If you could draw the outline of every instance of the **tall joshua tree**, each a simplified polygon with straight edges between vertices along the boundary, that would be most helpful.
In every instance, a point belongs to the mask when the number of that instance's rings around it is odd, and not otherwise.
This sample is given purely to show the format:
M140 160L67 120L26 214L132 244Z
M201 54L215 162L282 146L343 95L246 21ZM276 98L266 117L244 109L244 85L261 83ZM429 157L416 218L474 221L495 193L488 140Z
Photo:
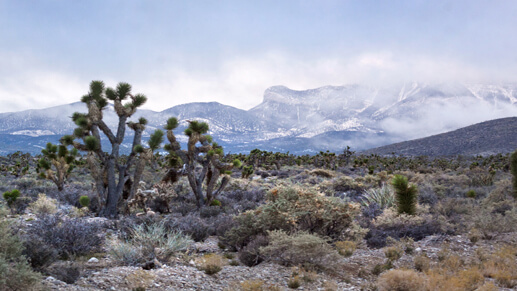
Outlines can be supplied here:
M167 138L169 142L164 148L169 152L169 158L170 168L163 180L168 181L175 182L180 174L186 175L196 198L198 206L209 205L226 186L229 181L229 171L234 167L240 167L242 163L238 160L234 160L233 163L224 163L221 161L224 154L223 148L216 143L212 141L212 137L206 134L209 128L207 123L195 121L189 121L189 126L184 132L188 137L187 150L181 150L173 131L178 125L178 120L173 117L168 119L165 129L167 130ZM201 170L196 171L197 165L201 165ZM216 187L220 176L222 176L219 186ZM203 191L203 183L205 183L205 191Z
M128 122L129 118L136 112L137 108L143 105L148 99L142 94L132 95L131 90L131 85L124 83L119 83L116 88L105 88L103 81L91 81L90 86L90 91L80 99L87 105L88 113L74 113L72 119L77 126L73 135L66 135L61 140L64 145L72 145L78 150L87 152L87 162L90 168L101 205L100 215L108 217L116 217L118 213L117 206L121 199L121 195L125 187L134 188L130 180L139 183L133 179L141 177L142 162L148 159L147 150L143 148L141 140L147 121L144 117L135 122ZM118 117L118 124L115 132L110 129L103 119L103 111L108 104L108 100L113 102L115 112ZM126 126L134 131L132 151L127 158L122 159L119 153L126 131ZM111 151L107 152L103 150L101 142L101 133L107 138L111 145ZM160 143L150 145L151 151L158 147ZM136 163L136 171L130 172L130 168ZM164 133L157 130L152 136L159 135ZM159 139L152 137L155 142L161 142Z

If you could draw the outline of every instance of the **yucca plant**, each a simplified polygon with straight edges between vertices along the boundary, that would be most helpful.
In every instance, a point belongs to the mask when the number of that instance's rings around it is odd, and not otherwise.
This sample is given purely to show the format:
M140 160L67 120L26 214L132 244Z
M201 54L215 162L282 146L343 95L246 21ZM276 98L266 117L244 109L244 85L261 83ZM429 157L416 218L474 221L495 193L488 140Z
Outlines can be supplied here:
M392 185L395 190L395 199L397 206L397 210L399 214L405 214L414 215L416 212L417 195L418 191L416 185L409 185L407 177L400 175L395 175L392 181Z
M363 197L361 202L363 206L368 207L373 204L377 204L381 209L392 207L395 203L395 196L393 190L387 185L383 184L381 188L372 188L364 191Z

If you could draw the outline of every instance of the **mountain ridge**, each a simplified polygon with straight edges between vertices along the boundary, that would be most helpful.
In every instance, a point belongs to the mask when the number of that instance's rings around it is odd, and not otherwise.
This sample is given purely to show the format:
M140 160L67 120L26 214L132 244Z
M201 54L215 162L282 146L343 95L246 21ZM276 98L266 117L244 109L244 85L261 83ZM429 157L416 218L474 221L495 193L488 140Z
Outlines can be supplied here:
M199 120L209 123L211 135L232 152L247 152L255 148L274 151L292 151L295 147L299 153L316 153L322 150L340 152L345 145L350 145L356 151L445 132L485 120L517 115L517 85L444 84L432 85L413 82L395 86L378 87L355 84L340 86L326 86L305 90L293 90L281 85L271 87L265 90L262 102L249 110L243 110L216 102L197 102L178 105L159 111L144 109L138 110L132 119L144 117L149 121L144 137L156 129L162 129L167 119L172 116L179 118L179 133L187 127L187 120ZM86 107L81 101L43 109L36 109L0 114L0 133L14 144L21 144L15 140L24 136L37 137L70 134L75 126L69 117L76 111L86 112ZM114 127L118 118L109 105L104 115L108 125ZM34 148L44 146L40 137ZM20 151L36 151L28 146ZM181 142L187 138L178 134Z

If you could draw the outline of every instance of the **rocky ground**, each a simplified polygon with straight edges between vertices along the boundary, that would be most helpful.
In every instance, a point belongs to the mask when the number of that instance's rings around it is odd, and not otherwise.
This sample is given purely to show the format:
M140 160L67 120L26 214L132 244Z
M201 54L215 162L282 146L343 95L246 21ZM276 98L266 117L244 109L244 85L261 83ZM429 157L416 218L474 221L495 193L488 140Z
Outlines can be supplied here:
M286 267L271 263L263 263L253 267L225 265L221 271L213 275L207 275L196 267L196 258L205 253L223 253L217 246L217 238L211 237L204 242L196 244L196 253L186 257L176 257L168 263L151 270L145 270L139 267L127 267L113 266L109 258L92 259L84 264L83 276L73 284L67 284L52 277L45 278L42 283L46 289L55 290L209 290L290 290L289 283L293 277L293 272L299 275L301 283L297 290L375 290L376 275L372 274L373 266L384 263L386 259L382 249L370 249L365 246L360 246L351 257L343 258L345 268L340 272L346 275L336 276L311 272L307 273L296 268ZM438 261L441 253L446 248L448 254L455 254L467 262L473 262L479 259L481 251L489 253L504 245L517 245L517 233L512 233L490 240L483 240L473 243L465 236L430 236L423 240L414 243L414 251L410 254L405 254L394 264L394 268L414 268L413 260L416 255L425 254L431 259L432 264ZM135 289L140 286L146 289ZM498 290L513 290L501 288Z

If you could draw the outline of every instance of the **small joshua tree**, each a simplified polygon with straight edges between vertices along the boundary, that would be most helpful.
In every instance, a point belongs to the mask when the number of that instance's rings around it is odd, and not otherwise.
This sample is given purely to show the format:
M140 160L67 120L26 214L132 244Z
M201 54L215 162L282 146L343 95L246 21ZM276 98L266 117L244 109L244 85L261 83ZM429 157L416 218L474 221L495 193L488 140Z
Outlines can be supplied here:
M395 175L392 181L392 184L395 190L397 209L399 214L406 214L413 215L416 213L417 193L417 187L414 185L408 185L408 181L407 177L400 175Z
M13 189L12 191L8 191L4 192L2 196L6 201L8 206L11 210L12 213L14 204L19 197L20 195L20 191L17 189Z
M193 191L199 208L203 205L209 205L226 186L229 181L229 171L234 167L240 167L242 163L238 160L234 160L233 163L222 163L223 154L223 148L216 143L212 141L212 137L206 134L209 128L207 123L195 121L189 121L189 126L184 132L189 138L187 144L187 150L181 150L173 131L178 126L178 122L176 118L170 118L165 127L169 144L166 144L165 148L169 153L169 164L170 168L163 180L173 182L177 181L179 175L185 174ZM216 190L216 186L220 176L222 176L221 182ZM200 171L195 171L198 164L202 167ZM204 182L207 190L203 191Z
M141 138L147 122L146 118L141 118L136 122L128 122L129 118L136 112L137 108L143 105L148 99L142 94L132 95L131 90L131 85L124 83L119 83L116 88L105 88L103 81L91 81L90 86L90 91L80 100L86 104L88 109L88 113L74 113L72 119L77 126L73 135L64 136L61 140L64 145L72 145L78 150L87 152L86 160L94 180L101 207L101 216L116 217L118 213L118 205L124 190L134 193L136 188L132 185L139 183L134 179L140 179L143 161L148 161L148 152L142 145ZM108 104L108 100L113 102L114 110L118 117L118 123L115 132L110 129L103 119L103 111ZM125 158L120 157L119 150L125 136L126 126L134 131L134 135L131 153ZM111 144L111 151L107 152L103 150L101 142L101 132ZM160 135L160 131L153 133L151 140L160 141L154 135ZM136 169L131 173L131 167L136 164ZM154 144L150 148L155 149L158 147Z
M54 145L51 143L47 143L46 148L41 151L43 156L38 162L38 168L44 170L44 172L40 172L41 176L50 180L54 182L58 188L59 191L62 191L67 180L69 175L74 168L75 158L77 156L78 150L74 148L69 151L65 145Z
M512 186L513 186L512 196L517 199L517 151L515 151L510 157L510 169L513 176L512 181Z

